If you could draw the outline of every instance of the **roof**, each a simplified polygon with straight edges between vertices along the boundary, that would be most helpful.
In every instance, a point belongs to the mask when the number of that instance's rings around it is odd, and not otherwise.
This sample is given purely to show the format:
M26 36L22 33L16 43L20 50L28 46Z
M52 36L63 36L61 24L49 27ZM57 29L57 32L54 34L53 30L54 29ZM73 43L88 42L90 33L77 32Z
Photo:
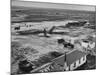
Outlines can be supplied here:
M66 58L67 64L68 66L74 62L78 60L82 57L86 55L87 54L83 52L78 50L76 50L68 54L66 54Z
M65 59L65 55L63 55L59 57L54 59L53 62L58 63L56 64L64 65L65 60L68 66L74 62L80 59L82 59L80 58L86 55L87 54L83 52L78 50L74 50L74 51L67 53L66 54L66 61Z
M63 67L66 60L67 65L68 66L82 57L86 55L87 54L83 52L78 50L74 50L74 51L69 52L71 53L67 53L65 54L67 55L62 55L52 60L52 62L50 62L39 67L34 70L30 71L32 72L36 72L40 70L45 68L47 66L51 65L53 62L57 64L56 65L55 69L58 69L59 71L59 66L62 67ZM66 56L66 59L65 57Z

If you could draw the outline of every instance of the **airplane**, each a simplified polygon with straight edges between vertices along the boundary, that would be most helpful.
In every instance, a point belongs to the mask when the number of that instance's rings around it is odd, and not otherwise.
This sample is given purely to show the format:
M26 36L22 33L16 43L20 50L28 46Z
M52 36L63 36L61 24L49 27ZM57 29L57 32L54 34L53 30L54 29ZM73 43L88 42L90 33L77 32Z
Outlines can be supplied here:
M48 30L46 28L42 29L36 29L24 30L20 31L20 30L15 33L17 33L21 35L27 35L32 34L37 35L38 33L39 36L50 37L50 34L52 34L54 29L57 27L54 26L52 27ZM19 27L18 26L18 28L19 28Z

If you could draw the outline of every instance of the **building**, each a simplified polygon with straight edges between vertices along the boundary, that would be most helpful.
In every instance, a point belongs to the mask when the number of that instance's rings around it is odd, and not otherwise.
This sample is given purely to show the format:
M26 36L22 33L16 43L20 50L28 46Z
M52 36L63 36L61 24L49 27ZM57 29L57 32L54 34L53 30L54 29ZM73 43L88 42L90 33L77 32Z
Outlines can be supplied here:
M89 40L83 40L80 42L83 49L85 51L91 50L95 48L96 46L95 41Z
M73 70L77 68L86 62L86 53L83 52L78 50L73 50L75 51L72 51L68 53L66 53L61 57L57 59L53 60L54 61L60 65L64 65L64 70L68 71Z
M52 60L51 62L44 65L32 71L33 72L38 72L36 73L41 72L49 72L62 71L69 71L74 70L81 66L82 65L86 62L86 53L83 52L78 50L73 50L73 51L66 53L65 54L58 57ZM56 65L56 66L55 67L55 65Z
M95 42L89 42L89 46L91 50L92 49L95 48L96 44L95 46Z
M70 27L77 26L78 27L83 26L88 22L86 21L79 21L77 22L68 22L70 23L66 24L66 27Z

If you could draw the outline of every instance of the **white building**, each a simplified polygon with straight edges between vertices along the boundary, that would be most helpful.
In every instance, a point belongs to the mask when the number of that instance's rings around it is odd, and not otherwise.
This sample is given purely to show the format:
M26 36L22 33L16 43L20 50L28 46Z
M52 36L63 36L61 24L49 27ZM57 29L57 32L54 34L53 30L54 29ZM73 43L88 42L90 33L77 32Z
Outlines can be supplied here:
M35 70L31 71L34 72L51 72L51 70L58 71L71 71L76 69L82 65L86 62L86 53L83 52L78 50L74 50L68 53L65 53L65 54L59 57L52 60L51 63L48 63L40 67ZM54 63L55 65L55 66L51 64Z
M73 51L67 54L65 54L65 58L64 67L65 65L64 70L68 71L73 70L79 67L85 63L86 61L86 53L76 50Z
M90 49L96 48L95 47L95 42L90 42L89 45Z

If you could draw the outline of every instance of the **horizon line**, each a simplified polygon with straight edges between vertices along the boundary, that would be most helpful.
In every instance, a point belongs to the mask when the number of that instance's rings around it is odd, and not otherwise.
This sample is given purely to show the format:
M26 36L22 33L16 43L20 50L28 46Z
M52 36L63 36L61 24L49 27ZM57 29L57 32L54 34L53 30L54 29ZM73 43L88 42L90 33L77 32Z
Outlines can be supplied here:
M75 4L71 4L57 3L43 2L30 1L26 1L18 0L19 1L14 0L12 1L11 2L11 6L19 6L20 8L20 6L24 7L28 7L32 8L32 7L36 8L40 8L51 9L58 9L71 10L76 10L83 11L81 10L86 11L96 11L96 6L92 5L83 5Z

